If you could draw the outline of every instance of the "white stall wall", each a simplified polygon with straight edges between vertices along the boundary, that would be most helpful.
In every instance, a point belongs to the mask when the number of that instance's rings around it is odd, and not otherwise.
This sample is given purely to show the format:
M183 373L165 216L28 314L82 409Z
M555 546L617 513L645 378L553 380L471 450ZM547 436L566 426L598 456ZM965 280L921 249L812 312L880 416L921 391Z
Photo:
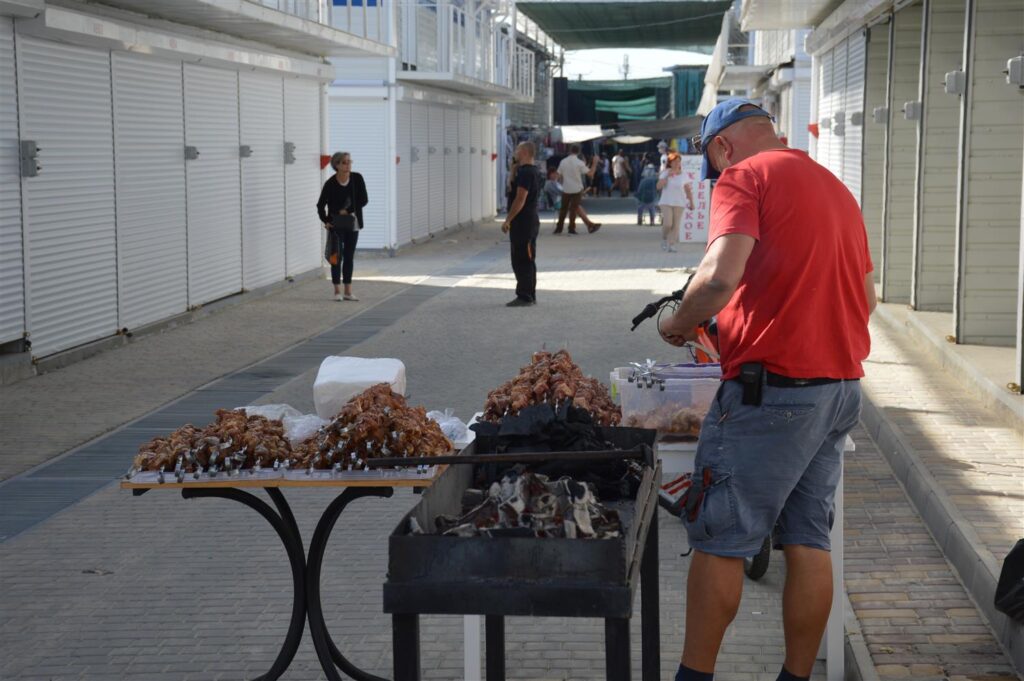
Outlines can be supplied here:
M413 158L414 152L411 134L412 118L412 104L405 102L396 102L396 128L397 150L399 158L396 185L397 245L401 246L410 243L413 237L412 226L412 196Z
M0 17L0 344L24 338L25 328L23 250L22 243L19 148L13 29L13 21L6 17Z
M347 152L351 154L353 163L352 170L362 175L366 184L369 203L363 210L364 225L356 246L361 249L374 249L389 248L395 245L394 225L390 222L394 212L388 209L389 202L394 200L387 176L387 164L394 161L387 153L393 122L389 120L389 108L384 98L360 99L332 95L329 108L330 122L330 149L334 152Z
M445 180L445 227L453 227L459 223L458 208L459 186L458 139L459 111L455 109L444 109L445 137L444 146Z
M867 68L865 90L865 107L862 178L862 212L868 237L870 251L877 280L880 276L882 265L882 223L884 188L884 175L881 171L884 166L887 127L884 122L876 123L873 118L873 110L878 107L885 107L888 78L889 26L887 22L869 29L867 47Z
M243 287L248 290L283 280L285 276L285 256L284 133L283 86L281 77L261 73L239 72L240 144L250 147L252 156L241 158L241 191Z
M429 147L429 107L424 104L410 104L411 119L410 126L411 148L410 152L411 170L411 220L412 238L418 240L428 237L430 230L430 207L431 201Z
M471 195L472 189L472 157L471 148L473 147L471 113L463 108L459 113L458 131L459 139L459 156L458 191L458 223L468 223L472 221L472 199Z
M815 157L817 161L838 176L839 174L831 156L834 135L832 129L837 97L834 86L833 75L834 49L826 52L815 59L818 72L818 99L817 116L819 124L819 134L815 148Z
M42 356L113 334L117 328L117 270L110 67L110 53L19 36L17 46L20 138L38 142L41 173L22 182L22 201L25 227L26 267L26 288L28 292L28 326L35 356Z
M866 47L864 34L859 31L847 39L846 74L843 95L844 123L842 179L860 205L862 202L862 164L864 122L864 91L866 64Z
M316 215L316 205L322 185L320 167L320 84L316 81L294 78L284 78L284 141L295 145L294 152L295 162L284 165L287 276L292 276L318 268L322 260L321 239L322 227Z
M954 280L957 170L958 164L957 141L959 137L960 113L960 98L944 93L944 74L959 69L962 62L965 3L961 0L930 0L928 10L925 69L921 83L923 91L923 115L918 173L919 190L915 216L914 308L921 310L952 311Z
M428 148L429 186L430 199L429 204L429 230L431 234L444 230L446 213L445 208L446 197L445 192L445 178L444 145L445 139L444 108L437 106L429 106L429 144Z
M188 306L188 285L185 160L183 155L184 141L182 64L125 52L111 54L113 81L114 154L116 177L116 207L119 307L119 326L131 329L184 312Z
M482 119L476 115L471 115L471 126L473 143L472 166L472 197L471 201L472 211L472 219L476 221L480 220L485 212L483 207L485 199L484 195L487 191L484 177Z
M844 159L845 137L848 126L848 114L845 103L847 73L846 68L847 63L848 41L844 40L832 50L831 67L832 65L830 98L831 104L831 124L828 156L830 169L840 180L844 179Z
M186 145L195 147L199 153L198 158L186 161L188 237L189 305L203 304L240 291L242 287L241 189L239 156L238 73L192 64L184 64L185 121Z
M887 152L888 156L886 198L884 209L883 232L884 247L882 281L882 295L885 302L910 303L917 154L917 121L906 119L903 112L905 102L917 100L919 91L921 32L922 9L920 4L903 9L894 16L894 35L893 63L890 70L890 86Z

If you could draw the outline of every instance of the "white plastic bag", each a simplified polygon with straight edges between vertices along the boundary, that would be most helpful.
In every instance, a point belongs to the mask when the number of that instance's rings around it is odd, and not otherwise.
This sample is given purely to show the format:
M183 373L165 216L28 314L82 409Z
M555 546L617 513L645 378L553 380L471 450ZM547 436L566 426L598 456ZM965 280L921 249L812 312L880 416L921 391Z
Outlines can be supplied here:
M406 375L404 363L397 359L387 358L368 358L329 356L322 362L313 387L316 412L322 418L333 418L351 398L369 387L381 383L390 383L393 392L404 395L406 388Z
M328 420L322 419L318 416L314 414L310 414L304 415L300 414L295 416L287 416L282 420L284 426L285 436L293 446L297 445L311 437L322 427L328 424Z
M449 408L442 411L433 411L427 412L426 416L438 423L446 437L454 443L467 443L472 439L470 435L476 436L464 422L454 416L454 410Z

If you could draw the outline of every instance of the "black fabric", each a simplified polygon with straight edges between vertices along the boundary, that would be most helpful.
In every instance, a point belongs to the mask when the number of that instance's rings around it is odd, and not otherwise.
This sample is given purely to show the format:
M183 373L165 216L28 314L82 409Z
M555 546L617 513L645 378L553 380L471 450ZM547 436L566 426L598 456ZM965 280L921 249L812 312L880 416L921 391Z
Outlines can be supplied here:
M317 205L318 216L322 223L334 225L334 218L343 210L355 214L359 230L364 227L362 209L368 202L368 197L365 182L361 174L352 172L347 186L342 186L337 180L336 174L327 180L323 186Z
M996 609L1020 624L1024 624L1024 539L1020 539L1009 552L1004 560L995 593L994 602Z
M808 681L809 677L804 677L798 676L790 672L783 666L777 678L777 681Z
M354 261L354 256L359 235L359 231L354 229L346 230L330 229L328 239L328 248L332 248L332 240L339 256L337 264L330 264L332 283L336 285L343 284L351 284L352 280Z
M520 188L527 190L526 200L522 208L512 221L513 230L516 226L527 227L539 226L538 202L544 182L540 170L537 166L531 164L520 166L517 170L514 185L514 194L517 194Z
M518 298L528 301L536 301L536 289L537 271L535 259L536 253L537 228L528 232L524 229L517 234L517 226L513 225L510 238L511 248L511 260L512 268L516 278L516 294Z
M714 673L700 672L687 667L682 664L680 664L675 677L675 681L713 681Z

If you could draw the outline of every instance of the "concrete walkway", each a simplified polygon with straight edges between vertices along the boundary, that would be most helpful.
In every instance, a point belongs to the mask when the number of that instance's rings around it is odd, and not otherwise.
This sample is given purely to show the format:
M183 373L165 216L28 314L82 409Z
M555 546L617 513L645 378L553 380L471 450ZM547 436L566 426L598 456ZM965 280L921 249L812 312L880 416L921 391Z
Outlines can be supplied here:
M632 225L631 202L591 201L587 208L607 225L596 235L551 237L547 228L539 242L539 305L508 311L514 283L495 225L464 231L406 250L393 259L360 259L356 277L362 302L351 308L329 301L325 282L309 282L268 298L243 305L3 390L3 430L19 442L0 453L8 477L121 425L226 374L348 320L349 327L362 325L385 301L423 295L423 288L443 286L346 354L400 357L408 367L410 401L432 408L452 407L464 418L480 408L488 390L512 375L537 347L566 344L584 370L600 378L625 361L674 356L649 326L630 334L628 320L651 299L682 285L683 267L699 261L701 247L669 255L658 250L659 230ZM239 679L266 671L283 635L291 604L286 559L273 532L249 510L220 500L183 501L176 493L157 491L136 499L111 484L0 545L0 679ZM974 664L973 679L1010 675L1006 659L928 536L874 443L862 432L847 468L847 580L879 674L952 678ZM401 492L390 500L363 499L342 517L325 560L324 601L329 626L340 647L367 671L390 675L390 620L381 613L380 585L386 568L386 536L417 498ZM514 619L507 626L510 679L603 679L603 626L598 620ZM719 678L772 681L782 661L780 608L783 561L777 553L765 578L748 586L720 660ZM664 679L673 674L681 645L685 539L680 524L663 515L661 536L662 648ZM431 617L422 622L424 678L461 679L461 618ZM314 365L254 399L262 403L284 401L311 411ZM886 580L919 563L912 596L923 610L910 622L872 604L902 601ZM946 652L916 648L906 662L880 661L879 655L893 655L913 626L944 628ZM332 494L313 491L289 495L305 539ZM308 640L284 679L323 678ZM429 279L472 257L474 273ZM885 508L899 514L904 525L896 530L885 521ZM637 666L639 624L633 627ZM8 486L0 483L0 507ZM883 594L877 601L857 594Z

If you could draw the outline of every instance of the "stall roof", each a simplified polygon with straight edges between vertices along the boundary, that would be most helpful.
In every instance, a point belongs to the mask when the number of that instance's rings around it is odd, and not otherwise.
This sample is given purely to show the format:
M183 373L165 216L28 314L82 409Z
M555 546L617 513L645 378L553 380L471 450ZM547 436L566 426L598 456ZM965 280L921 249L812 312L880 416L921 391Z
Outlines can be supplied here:
M616 47L627 48L671 48L710 53L720 32L722 17L732 4L731 0L677 0L673 1L621 0L519 0L516 4L517 10L527 15L566 50Z

